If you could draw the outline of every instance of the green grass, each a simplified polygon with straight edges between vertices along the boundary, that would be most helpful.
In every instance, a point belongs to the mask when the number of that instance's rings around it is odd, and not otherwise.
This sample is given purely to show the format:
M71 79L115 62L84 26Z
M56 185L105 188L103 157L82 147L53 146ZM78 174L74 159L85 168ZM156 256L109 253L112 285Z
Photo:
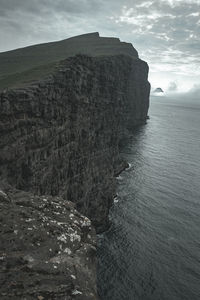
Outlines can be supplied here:
M0 80L0 90L4 90L3 89L12 87L13 88L19 87L23 87L32 83L35 81L45 77L46 76L54 71L57 64L55 63L50 63L52 64L43 65L27 70L27 71L11 74L7 76L5 76L1 79Z
M80 53L95 56L107 55L124 54L137 58L137 53L130 43L120 43L119 39L111 38L100 38L96 32L92 34L88 34L72 38L57 42L36 45L1 53L0 54L0 89L22 86L33 81L40 79L53 71L56 64L60 61Z

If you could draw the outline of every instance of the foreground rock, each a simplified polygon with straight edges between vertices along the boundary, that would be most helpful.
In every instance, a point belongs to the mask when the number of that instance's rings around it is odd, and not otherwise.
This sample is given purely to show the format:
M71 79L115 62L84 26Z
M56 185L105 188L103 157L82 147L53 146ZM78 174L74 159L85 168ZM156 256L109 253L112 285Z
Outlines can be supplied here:
M0 299L24 300L35 299L33 300L57 299L61 300L80 299L97 299L96 292L96 245L95 232L89 219L83 216L75 210L73 204L59 197L35 196L30 193L23 192L7 188L7 190L0 190L0 216L1 226L0 261Z

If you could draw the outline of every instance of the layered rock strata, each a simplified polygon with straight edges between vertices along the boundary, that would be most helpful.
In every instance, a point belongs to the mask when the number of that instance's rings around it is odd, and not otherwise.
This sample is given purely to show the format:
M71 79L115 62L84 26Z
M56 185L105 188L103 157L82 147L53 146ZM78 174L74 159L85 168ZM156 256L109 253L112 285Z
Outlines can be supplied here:
M0 155L1 172L0 177L11 185L19 189L32 192L39 195L60 195L76 204L79 211L89 217L98 230L105 228L109 209L115 192L115 174L121 164L118 147L120 139L126 129L145 122L148 106L149 85L147 79L148 69L147 64L139 60L135 60L127 56L121 55L109 57L94 58L86 56L76 56L61 62L54 73L45 80L37 82L33 85L22 89L9 90L0 94L0 129L1 137L0 144L1 148Z
M149 104L148 65L138 58L138 54L131 44L121 43L118 39L102 38L96 33L54 43L39 45L0 54L0 62L4 61L0 74L0 178L2 189L0 193L2 240L0 249L1 275L1 299L62 299L97 299L95 280L95 236L93 225L99 233L108 227L108 213L115 194L116 177L127 165L119 155L119 145L126 133L137 125L145 123ZM70 57L73 54L84 53Z

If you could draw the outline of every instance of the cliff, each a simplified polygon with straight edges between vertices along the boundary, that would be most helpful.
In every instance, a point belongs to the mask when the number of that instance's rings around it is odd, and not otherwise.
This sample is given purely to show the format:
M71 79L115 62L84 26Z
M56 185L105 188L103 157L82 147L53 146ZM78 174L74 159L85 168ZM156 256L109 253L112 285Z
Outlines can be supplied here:
M148 68L147 64L138 58L137 52L130 44L122 43L117 39L109 38L101 38L95 33L90 35L85 35L59 42L33 46L0 54L0 61L7 61L1 71L0 84L2 91L0 95L0 163L1 167L0 174L1 183L15 189L28 193L25 207L34 206L34 211L40 204L44 196L38 195L48 195L49 210L54 211L55 207L50 205L54 196L64 206L64 200L75 203L77 210L88 217L99 232L106 229L108 225L108 213L115 194L116 181L115 175L125 168L126 164L120 157L119 150L119 143L128 130L132 130L137 125L145 123L149 104L149 97ZM91 299L82 294L73 295L71 288L70 297L57 299L70 299L75 296L79 299ZM15 216L14 210L20 210L16 203L7 208ZM63 212L63 216L67 223L69 219Z

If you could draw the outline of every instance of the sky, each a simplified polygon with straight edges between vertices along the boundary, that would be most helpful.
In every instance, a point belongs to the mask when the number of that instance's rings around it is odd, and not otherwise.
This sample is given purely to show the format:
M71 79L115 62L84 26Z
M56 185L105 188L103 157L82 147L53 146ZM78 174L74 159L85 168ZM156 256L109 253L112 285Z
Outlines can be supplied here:
M108 36L119 37L121 41L131 42L139 53L140 58L144 60L148 63L150 68L149 80L153 88L161 87L167 93L187 92L191 89L193 92L200 89L200 0L130 0L0 0L0 52L6 51L17 48L40 43L65 39L69 37L90 32L99 32L101 36Z

